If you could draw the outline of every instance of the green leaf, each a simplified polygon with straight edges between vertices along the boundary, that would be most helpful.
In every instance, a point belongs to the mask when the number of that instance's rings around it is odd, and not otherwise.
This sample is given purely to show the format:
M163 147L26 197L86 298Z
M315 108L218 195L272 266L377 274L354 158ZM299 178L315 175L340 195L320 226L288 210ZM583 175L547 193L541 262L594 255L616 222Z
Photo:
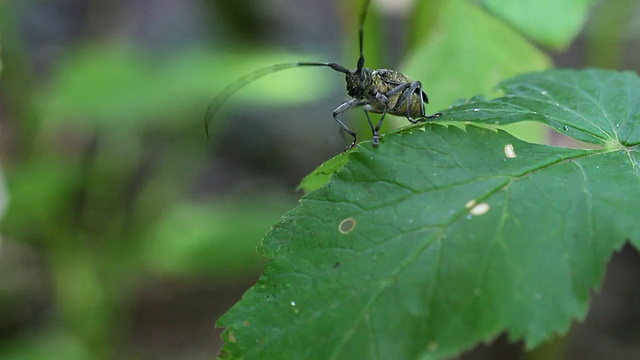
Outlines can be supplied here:
M3 360L19 360L27 358L34 360L44 360L51 359L53 353L57 357L72 360L81 360L91 358L92 354L90 350L77 338L73 337L59 329L47 329L38 333L33 332L20 338L14 339L3 346L2 356Z
M11 198L2 228L5 235L9 234L12 238L20 240L33 239L42 239L44 234L50 233L51 229L56 229L61 226L60 221L66 214L70 214L70 207L68 199L72 196L73 190L79 181L77 173L68 161L62 161L53 157L43 157L38 161L27 162L13 168L7 179L7 190Z
M4 215L9 201L9 197L7 192L3 173L1 167L0 169L0 218L1 220ZM2 67L3 69L1 57L0 60L0 74L2 73L2 69Z
M281 62L289 62L299 59L300 55L277 52L239 51L216 54L200 50L182 51L174 56L160 59L130 48L101 46L103 47L86 47L75 52L59 66L49 87L41 96L39 104L47 119L53 123L76 123L85 127L87 123L121 131L139 131L146 126L169 125L180 128L185 126L184 114L191 114L193 120L185 124L199 124L204 116L208 104L216 94L238 78L258 68ZM298 103L317 98L327 86L321 71L297 71L293 70L269 77L270 81L258 81L233 98L243 104L255 106L261 104ZM314 84L314 91L308 91L308 83Z
M164 275L207 274L223 277L244 276L257 272L264 264L264 259L256 254L255 249L259 238L277 218L277 214L283 211L289 203L272 195L271 197L265 195L259 198L254 198L250 201L236 199L233 203L225 201L218 204L208 205L186 203L176 207L162 218L147 237L143 247L144 256L149 268Z
M595 0L541 0L537 1L517 0L482 0L482 5L490 11L510 24L528 37L544 45L557 49L565 48L579 32L586 21L589 10Z
M608 257L628 239L640 246L640 224L637 220L637 200L640 196L640 155L634 141L640 118L637 102L640 85L635 74L598 71L552 71L522 76L504 83L508 95L492 102L477 101L490 113L469 121L511 123L515 114L536 111L536 120L568 121L574 130L566 134L587 139L598 139L608 147L597 149L569 149L526 143L505 132L470 126L463 128L433 124L414 126L386 136L377 148L366 142L349 154L349 160L326 185L304 196L296 209L288 213L265 237L259 251L271 259L258 283L217 324L227 328L222 356L229 358L277 359L385 359L446 358L507 331L511 340L524 339L529 349L569 327L573 319L585 317L591 290L600 284ZM448 111L448 119L465 120L482 112L461 108ZM539 100L532 92L540 87L539 97L557 99L561 106Z
M297 189L305 192L309 192L319 188L327 183L332 175L336 173L348 160L347 154L343 152L322 164L303 179Z
M640 141L640 102L640 81L637 75L631 72L613 73L609 71L592 69L584 71L560 70L526 74L499 84L506 96L489 102L483 101L475 102L454 108L443 116L442 120L471 121L504 125L527 120L544 122L559 132L578 140L611 148L637 145Z
M430 31L409 55L401 70L409 77L422 81L430 101L427 112L431 113L446 108L457 99L462 97L466 98L480 94L495 95L495 83L524 72L547 69L550 64L548 57L519 34L469 1L446 1ZM420 21L431 14L415 13Z
M0 220L3 218L6 212L9 202L9 196L5 183L4 175L2 170L0 167Z

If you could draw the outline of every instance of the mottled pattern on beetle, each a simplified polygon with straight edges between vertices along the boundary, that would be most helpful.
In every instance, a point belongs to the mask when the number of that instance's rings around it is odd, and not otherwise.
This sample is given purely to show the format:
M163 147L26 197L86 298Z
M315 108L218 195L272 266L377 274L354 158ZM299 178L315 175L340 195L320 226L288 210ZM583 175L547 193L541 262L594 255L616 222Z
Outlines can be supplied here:
M380 69L371 71L372 81L365 94L370 106L375 112L382 113L385 107L375 97L376 92L386 93L398 86L402 84L409 84L415 81L398 72L386 69ZM399 116L406 117L407 113L406 100L397 107L397 102L403 92L399 92L389 98L387 113ZM416 119L425 115L421 112L420 96L416 92L411 98L411 117ZM429 100L423 92L424 103L427 104Z

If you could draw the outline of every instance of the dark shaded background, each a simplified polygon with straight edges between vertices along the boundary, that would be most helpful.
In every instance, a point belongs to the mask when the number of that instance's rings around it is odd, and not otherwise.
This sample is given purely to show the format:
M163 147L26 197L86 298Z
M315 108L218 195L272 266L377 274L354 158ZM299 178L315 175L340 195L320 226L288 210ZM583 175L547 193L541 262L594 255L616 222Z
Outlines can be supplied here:
M213 123L211 140L204 137L203 117L210 98L239 75L262 65L291 60L338 61L352 67L356 57L354 29L358 8L336 0L308 1L286 0L253 1L156 0L108 1L54 0L1 2L0 8L3 71L0 75L0 155L11 202L2 224L0 247L0 359L100 358L211 359L221 345L214 323L256 279L264 262L255 252L255 244L283 212L294 207L300 194L293 191L301 178L348 143L329 116L332 109L344 99L342 75L306 69L279 74L238 94ZM533 353L523 354L521 344L509 344L505 337L462 356L473 360L514 358L621 359L640 358L640 256L630 247L614 256L601 291L595 297L587 321ZM549 52L558 67L596 66L639 71L640 6L630 0L600 0L582 34L563 52ZM386 50L373 59L391 68L400 65L408 47L403 40L407 27L401 14L381 14L374 24L383 29L381 42ZM563 142L550 135L551 142Z

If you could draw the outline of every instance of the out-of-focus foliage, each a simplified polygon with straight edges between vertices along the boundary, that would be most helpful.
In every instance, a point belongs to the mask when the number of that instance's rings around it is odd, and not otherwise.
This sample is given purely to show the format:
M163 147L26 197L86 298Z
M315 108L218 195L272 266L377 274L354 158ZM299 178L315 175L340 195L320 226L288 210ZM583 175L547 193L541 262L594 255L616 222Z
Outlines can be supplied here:
M238 198L208 205L191 203L177 204L165 214L143 243L142 247L147 265L152 271L173 276L184 275L207 275L225 278L233 278L241 276L250 270L258 271L264 264L264 259L255 252L256 239L259 239L275 220L290 207L290 203L274 196L271 198L258 196L251 199Z
M92 357L91 352L76 338L54 329L42 335L31 338L20 339L12 344L6 346L1 353L3 360L18 360L29 359L40 360L51 359L52 356L69 360L84 360Z
M357 21L362 1L338 2L276 2L262 1L248 9L245 2L213 1L159 2L149 9L137 2L92 2L32 1L0 3L3 72L0 81L0 154L11 203L1 225L0 260L3 272L0 287L0 306L0 326L8 334L0 349L0 358L48 359L53 353L62 358L110 358L165 353L166 342L157 339L152 346L136 346L138 322L133 304L149 305L161 301L144 287L156 282L169 295L173 285L199 281L208 284L226 284L253 277L265 261L253 251L262 236L295 201L293 186L323 153L338 153L342 147L317 132L321 125L334 126L330 113L346 94L338 86L343 76L326 69L299 69L281 72L258 81L232 97L215 120L209 141L204 137L203 116L212 97L242 75L273 63L297 61L337 61L352 68L357 58ZM481 93L489 96L495 83L516 73L550 67L549 57L523 39L539 39L522 27L513 30L472 2L460 0L417 1L415 11L402 21L420 24L406 33L412 37L401 70L424 85L431 98L430 113L447 107L456 99ZM375 2L365 26L365 53L369 67L393 67L389 63L403 57L386 15ZM307 191L322 186L347 158L339 155L329 168L319 169L300 186ZM362 113L354 110L345 117L363 140L369 131L365 121L354 122ZM7 262L7 244L36 259L31 262ZM216 296L207 300L218 312L229 305ZM39 286L25 280L24 269L36 271ZM318 103L328 96L329 84L340 93L318 108ZM296 30L325 39L326 43L314 44ZM187 350L178 356L166 352L168 358L196 358ZM241 27L257 33L255 37L233 32ZM210 344L212 319L207 321L206 344ZM7 283L38 287L14 290ZM315 30L311 21L330 19ZM0 207L7 202L0 183ZM35 306L25 301L40 293ZM277 47L267 42L281 34ZM500 19L515 26L506 12ZM591 38L603 33L594 25ZM179 38L179 42L167 45L167 38ZM154 336L162 332L161 327L152 326ZM290 44L295 50L276 50ZM618 6L607 13L621 13ZM325 146L314 149L312 141ZM394 125L407 125L402 118ZM203 35L209 28L216 34ZM165 312L153 315L165 319ZM205 319L206 310L196 316Z
M6 190L5 182L2 170L0 168L0 221L4 215L6 208L8 204L8 194ZM0 81L1 79L2 70L3 68L2 60L0 57ZM1 51L1 46L0 49Z
M69 55L57 68L55 77L42 95L41 108L44 118L52 122L84 126L94 124L105 130L132 131L138 133L150 127L180 129L198 122L197 118L204 111L202 105L239 77L256 69L295 58L314 58L314 56L271 51L263 53L253 50L218 53L198 48L187 49L162 58L129 47L105 45L82 48ZM246 91L239 92L230 105L241 103L246 105L303 103L323 94L327 87L319 71L290 71L274 76L266 81L258 81ZM307 91L307 84L314 84L314 92Z
M294 201L291 192L283 193L279 185L262 185L259 174L244 186L234 178L236 165L212 157L231 118L223 110L215 120L208 141L204 133L204 113L212 97L243 74L274 63L319 56L263 49L252 46L217 47L216 51L192 45L167 53L119 42L97 41L74 43L52 67L46 82L37 81L28 49L20 35L21 16L9 16L13 20L3 23L4 58L12 71L3 79L8 107L2 129L16 150L3 161L7 166L7 186L13 200L1 229L19 249L33 251L46 264L56 316L45 321L49 325L39 330L37 337L18 338L0 353L0 358L29 354L31 359L48 358L52 352L66 358L110 358L127 344L118 334L125 334L130 320L127 308L136 300L140 285L152 279L180 282L197 279L226 283L254 275L264 263L254 250L261 236ZM326 95L325 69L306 71L294 70L253 83L230 100L227 108L259 109L267 105L302 104ZM0 213L6 204L4 185L0 182ZM205 176L207 163L218 161L216 171ZM231 184L214 185L227 179L231 179ZM15 7L24 12L29 7ZM11 278L11 271L2 275Z
M539 0L534 2L525 0L482 0L481 4L489 11L505 21L527 37L543 45L559 50L565 48L579 33L587 19L588 13L595 0Z
M448 1L439 11L439 17L430 29L429 37L422 39L409 55L402 70L416 79L422 79L430 98L430 108L435 110L446 108L457 99L466 98L480 94L487 96L496 95L497 91L495 84L502 79L524 72L545 69L551 65L548 56L499 20L493 17L471 2L463 1Z
M5 213L8 205L9 203L9 196L7 191L6 188L4 176L2 170L0 170L0 220L1 220Z
M524 72L545 69L551 65L548 56L512 29L471 2L465 1L449 1L437 9L439 15L429 30L429 36L422 39L408 57L404 68L407 74L422 80L430 97L430 109L442 109L447 107L459 98L466 98L480 94L488 96L497 95L495 85L502 79ZM525 128L516 135L520 137L541 142L544 137L544 127L533 125ZM423 12L432 11L432 8L424 8ZM420 12L417 17L428 15Z

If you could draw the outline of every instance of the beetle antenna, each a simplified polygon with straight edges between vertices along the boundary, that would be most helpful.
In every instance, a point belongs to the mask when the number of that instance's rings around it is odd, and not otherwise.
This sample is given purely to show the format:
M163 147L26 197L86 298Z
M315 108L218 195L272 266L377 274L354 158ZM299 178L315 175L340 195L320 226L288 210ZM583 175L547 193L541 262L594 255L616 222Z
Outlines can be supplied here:
M247 85L254 81L272 73L299 67L328 67L338 72L348 74L349 70L336 63L322 62L297 62L293 63L286 63L278 64L263 68L250 73L242 77L228 86L212 100L206 112L204 124L207 137L209 139L209 130L213 119L223 104L238 91Z
M359 41L359 47L360 55L357 64L356 73L361 73L364 66L365 59L364 56L364 50L363 37L365 20L367 16L369 7L372 0L365 0L360 17L359 29L358 33Z

